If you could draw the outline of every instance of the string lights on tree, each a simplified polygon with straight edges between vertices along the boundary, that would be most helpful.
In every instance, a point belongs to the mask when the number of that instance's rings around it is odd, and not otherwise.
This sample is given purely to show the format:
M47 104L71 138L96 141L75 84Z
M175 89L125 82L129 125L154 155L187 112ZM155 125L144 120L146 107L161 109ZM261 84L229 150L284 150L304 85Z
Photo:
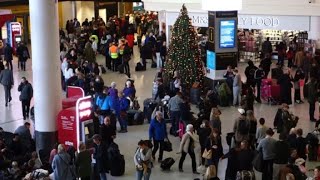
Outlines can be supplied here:
M167 59L164 70L165 76L170 79L173 77L175 72L179 72L178 73L184 86L188 89L192 87L193 83L198 82L202 85L204 77L203 66L201 59L200 51L197 40L197 36L196 32L188 15L188 12L184 4L180 10L180 14L175 23L172 29L172 34L168 51Z

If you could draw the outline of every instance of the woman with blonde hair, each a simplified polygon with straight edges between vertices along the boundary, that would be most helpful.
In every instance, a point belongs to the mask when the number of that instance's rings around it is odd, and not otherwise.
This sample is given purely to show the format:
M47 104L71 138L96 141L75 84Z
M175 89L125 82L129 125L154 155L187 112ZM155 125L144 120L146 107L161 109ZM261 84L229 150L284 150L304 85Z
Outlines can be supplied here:
M60 180L61 179L73 179L75 178L75 174L70 164L71 164L71 158L69 154L66 151L65 145L61 144L59 144L58 147L58 152L54 157L52 164L52 168L54 176L54 179Z
M220 134L221 132L221 122L220 118L221 112L219 109L214 107L214 108L211 109L210 118L210 123L212 127L213 128L219 129L218 130Z

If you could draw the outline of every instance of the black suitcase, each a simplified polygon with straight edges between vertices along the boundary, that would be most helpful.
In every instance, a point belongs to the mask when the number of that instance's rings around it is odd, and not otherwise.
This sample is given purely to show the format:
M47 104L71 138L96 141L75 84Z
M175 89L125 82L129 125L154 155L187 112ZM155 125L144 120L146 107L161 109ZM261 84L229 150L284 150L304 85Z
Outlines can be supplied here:
M123 74L124 72L124 66L125 65L121 64L117 67L119 72L119 73Z
M134 121L134 119L135 113L129 112L127 114L127 120L128 126L131 126L135 124Z
M139 62L136 64L135 71L145 71L146 70L145 66L144 66Z
M134 124L137 125L142 125L144 122L144 115L142 111L138 111L140 112L136 112L134 116Z
M125 171L125 160L123 155L119 155L119 156L114 158L112 162L112 165L110 169L111 169L111 175L114 176L120 176L124 175Z
M162 161L160 166L162 170L170 170L170 169L175 162L175 160L174 159L170 157L171 158L167 158Z
M157 63L153 62L152 61L151 68L157 68Z

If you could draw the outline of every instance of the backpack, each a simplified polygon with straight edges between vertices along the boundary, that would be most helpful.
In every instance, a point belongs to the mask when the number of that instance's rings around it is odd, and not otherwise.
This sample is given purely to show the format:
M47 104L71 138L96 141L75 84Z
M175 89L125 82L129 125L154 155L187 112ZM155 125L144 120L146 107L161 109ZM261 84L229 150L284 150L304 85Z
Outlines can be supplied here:
M249 122L248 124L247 120L239 120L238 123L238 132L242 135L248 134L249 132L249 128L250 130L249 126Z
M27 58L25 59L29 58L29 54L27 50L24 50L23 53L23 58Z

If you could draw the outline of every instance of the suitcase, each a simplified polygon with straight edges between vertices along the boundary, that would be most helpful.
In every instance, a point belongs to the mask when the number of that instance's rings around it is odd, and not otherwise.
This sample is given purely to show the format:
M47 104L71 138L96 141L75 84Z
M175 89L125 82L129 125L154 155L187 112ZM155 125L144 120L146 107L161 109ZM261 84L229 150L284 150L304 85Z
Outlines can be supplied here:
M186 126L184 122L183 121L179 121L179 128L178 132L179 130L178 134L180 139L180 141L185 133Z
M271 85L265 84L265 85L261 87L261 99L265 101L268 101L271 96Z
M261 87L269 85L272 85L272 79L262 79L261 83Z
M131 126L135 124L134 121L134 119L135 113L129 111L127 114L127 120L128 126Z
M171 142L167 140L168 141L164 141L163 146L163 150L167 152L171 152L173 150L172 147L172 143Z
M143 65L139 62L136 64L135 71L144 71L147 69L143 66L141 66Z
M124 72L124 65L122 64L120 64L117 68L119 72L119 73L123 74Z
M152 62L151 67L152 68L157 68L157 64L154 62Z
M244 170L242 171L238 171L237 173L236 180L255 180L255 173L252 171L248 171Z
M123 155L119 155L121 156L115 158L112 162L112 166L110 167L110 171L112 176L120 176L124 175L125 171L125 160Z
M278 100L279 98L280 100L280 85L272 85L271 88L271 97Z
M144 116L142 111L139 111L135 113L134 118L134 124L137 125L142 125L144 122Z
M162 170L170 170L170 169L175 162L176 161L172 158L171 157L167 158L162 161L160 166Z

